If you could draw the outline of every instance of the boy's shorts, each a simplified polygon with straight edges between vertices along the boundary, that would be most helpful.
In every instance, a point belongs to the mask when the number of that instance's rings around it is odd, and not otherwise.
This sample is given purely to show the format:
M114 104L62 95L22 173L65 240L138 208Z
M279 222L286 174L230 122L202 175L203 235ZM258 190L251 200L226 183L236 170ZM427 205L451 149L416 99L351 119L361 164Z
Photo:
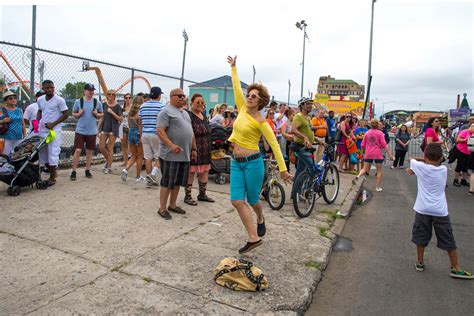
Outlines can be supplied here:
M416 213L412 231L412 242L418 246L427 247L432 237L433 226L437 239L437 247L443 250L450 251L457 249L449 216L440 217L427 215Z

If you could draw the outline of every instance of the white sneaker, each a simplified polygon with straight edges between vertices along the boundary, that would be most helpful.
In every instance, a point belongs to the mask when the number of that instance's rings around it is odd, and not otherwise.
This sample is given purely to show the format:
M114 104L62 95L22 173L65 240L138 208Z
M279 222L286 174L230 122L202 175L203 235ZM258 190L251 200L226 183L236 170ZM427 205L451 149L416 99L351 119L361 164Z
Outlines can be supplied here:
M108 168L104 168L103 171L104 174L109 174L110 169Z
M127 180L128 175L128 171L125 169L123 169L121 173L121 180L124 182L128 181Z
M399 166L399 169L404 169L404 167L403 166Z
M148 183L149 181L152 186L159 186L158 182L155 176L151 175L147 175L146 178Z
M134 181L139 182L143 182L147 180L142 176L140 176L135 178L137 179Z
M394 169L394 168L393 164L390 168L390 169Z
M381 192L383 190L382 187L376 187L375 191L376 189L376 192Z

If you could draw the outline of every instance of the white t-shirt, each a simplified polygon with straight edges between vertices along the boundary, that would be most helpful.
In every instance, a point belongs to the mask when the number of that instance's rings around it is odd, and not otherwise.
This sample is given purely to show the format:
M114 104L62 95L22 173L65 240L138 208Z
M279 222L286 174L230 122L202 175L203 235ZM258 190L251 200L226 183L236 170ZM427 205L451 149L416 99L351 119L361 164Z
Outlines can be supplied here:
M223 115L219 113L210 120L210 124L219 124L217 125L221 126L224 119Z
M25 110L24 115L23 113L23 118L29 121L29 127L30 131L33 127L32 124L32 120L36 120L37 118L38 107L38 103L35 102L35 103L30 104Z
M421 214L440 217L447 216L448 214L448 207L445 192L445 188L447 181L447 167L443 165L439 166L434 166L412 159L410 162L410 167L417 177L417 186L418 190L415 204L413 208L416 212Z
M46 123L50 123L54 122L61 117L63 111L69 110L63 98L55 94L49 101L46 101L46 95L40 97L37 101L38 105L38 110L42 110L42 117L39 123L39 131L46 131L47 129L45 126ZM55 131L61 131L61 124L57 124L53 129Z

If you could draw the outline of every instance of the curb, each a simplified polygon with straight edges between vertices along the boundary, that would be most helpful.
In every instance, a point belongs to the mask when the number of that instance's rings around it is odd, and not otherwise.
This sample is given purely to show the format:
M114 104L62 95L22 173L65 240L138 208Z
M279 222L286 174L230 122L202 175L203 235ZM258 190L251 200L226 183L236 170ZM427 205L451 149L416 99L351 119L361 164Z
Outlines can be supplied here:
M365 177L360 178L356 184L352 185L349 193L346 197L337 215L344 217L335 220L333 227L332 225L331 232L337 236L341 235L346 224L347 220L351 213L356 203L358 197L362 190L364 181L365 181Z

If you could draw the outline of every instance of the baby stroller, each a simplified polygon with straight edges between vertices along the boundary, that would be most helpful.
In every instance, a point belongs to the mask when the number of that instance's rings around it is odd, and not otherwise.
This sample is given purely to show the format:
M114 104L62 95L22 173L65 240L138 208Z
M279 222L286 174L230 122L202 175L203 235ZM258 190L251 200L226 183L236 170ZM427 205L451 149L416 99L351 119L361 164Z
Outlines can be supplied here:
M226 179L225 174L230 174L230 165L231 157L229 154L230 145L228 139L232 132L232 128L226 128L219 126L211 126L211 146L212 150L211 159L211 168L210 173L214 175L214 179L216 183L221 185L226 183Z
M37 189L46 189L48 185L47 181L42 181L40 174L39 165L34 163L39 159L39 150L46 146L46 138L36 135L25 138L19 145L15 147L13 152L9 156L5 155L0 155L0 180L8 185L7 194L11 196L16 196L20 195L22 186L23 187L33 186L34 183Z

